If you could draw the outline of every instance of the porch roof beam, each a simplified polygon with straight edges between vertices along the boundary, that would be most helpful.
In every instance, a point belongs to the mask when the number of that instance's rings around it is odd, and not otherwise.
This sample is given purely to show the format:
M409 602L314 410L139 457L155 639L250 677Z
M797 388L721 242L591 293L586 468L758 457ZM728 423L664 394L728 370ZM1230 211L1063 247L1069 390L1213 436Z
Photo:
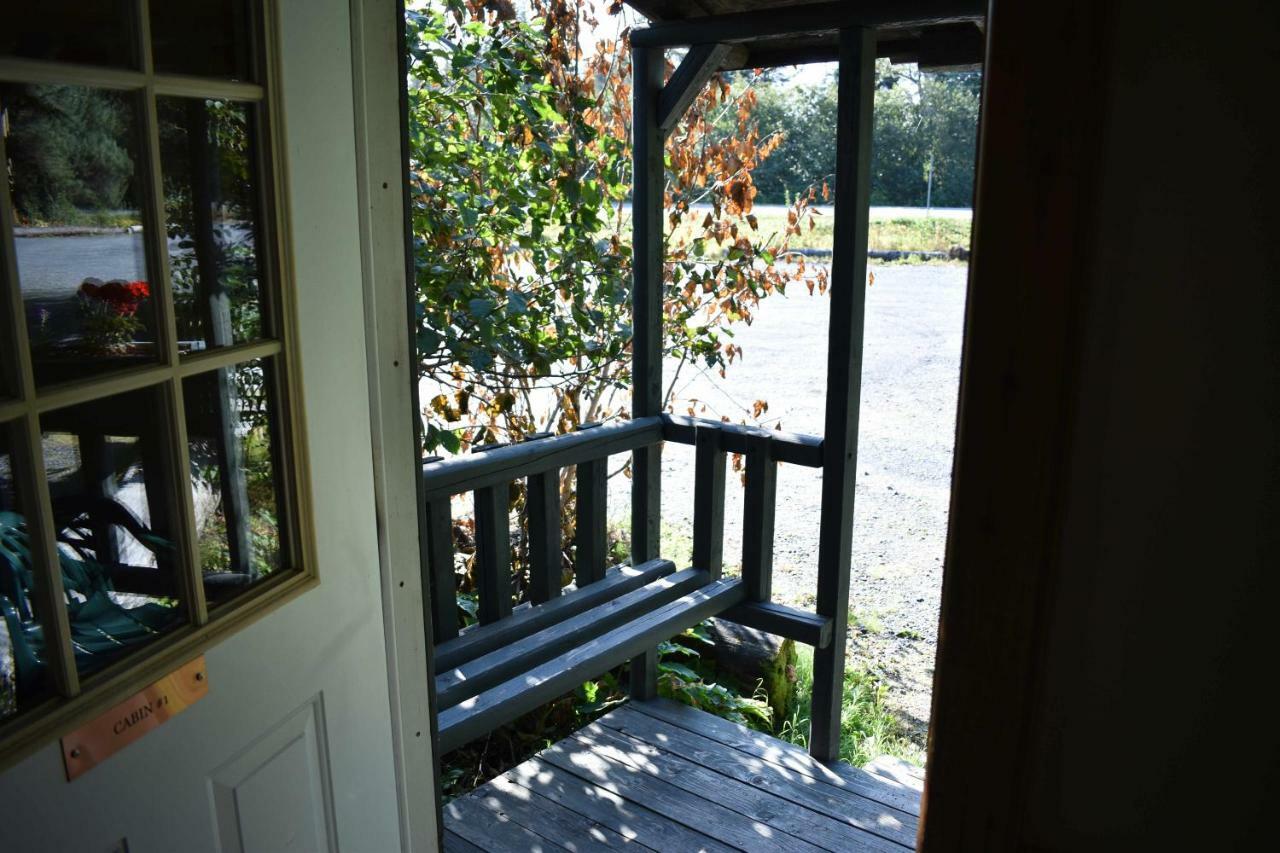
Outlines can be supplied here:
M983 31L976 26L968 25L927 31L918 37L892 38L877 41L876 58L886 58L895 63L916 62L925 70L947 69L959 67L977 67L981 64L985 48ZM839 54L838 45L834 42L826 43L772 46L767 42L757 43L744 53L725 60L720 69L725 72L746 69L765 69L788 66L836 62Z
M932 26L981 20L986 10L985 0L875 0L867 3L831 2L657 22L631 32L631 44L636 47L676 47L701 44L745 42L779 36L829 33L852 27L883 29Z
M689 106L696 98L711 77L724 67L730 65L741 67L747 57L748 51L744 46L724 43L694 44L662 89L659 97L658 114L658 126L664 136L670 134Z

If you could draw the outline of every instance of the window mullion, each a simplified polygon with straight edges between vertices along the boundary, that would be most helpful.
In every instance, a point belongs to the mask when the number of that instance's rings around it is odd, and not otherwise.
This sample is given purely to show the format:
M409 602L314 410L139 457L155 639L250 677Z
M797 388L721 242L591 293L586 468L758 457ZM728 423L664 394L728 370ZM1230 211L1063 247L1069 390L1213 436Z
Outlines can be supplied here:
M167 247L167 227L163 179L160 163L159 125L150 28L149 0L139 0L137 10L138 43L146 80L142 121L142 130L145 190L143 197L147 259L154 282L152 297L157 309L157 323L164 363L172 370L178 366L180 358L176 315ZM172 527L178 547L178 576L188 618L194 626L207 624L208 610L200 574L193 496L187 480L190 463L181 380L175 375L162 386L168 470L164 485L176 513Z
M35 397L34 377L25 318L25 309L22 297L17 265L14 233L15 224L9 191L8 159L3 130L0 125L0 208L0 297L4 298L13 336L9 344L16 369L9 378L20 402L30 403ZM0 112L1 126L5 117Z

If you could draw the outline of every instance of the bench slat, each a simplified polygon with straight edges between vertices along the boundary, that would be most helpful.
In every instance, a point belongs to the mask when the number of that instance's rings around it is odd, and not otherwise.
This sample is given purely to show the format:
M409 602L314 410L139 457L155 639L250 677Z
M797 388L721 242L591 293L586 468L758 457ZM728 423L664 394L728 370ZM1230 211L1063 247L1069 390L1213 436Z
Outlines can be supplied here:
M638 588L675 571L675 565L667 560L653 560L635 567L620 567L610 570L603 579L586 587L569 591L547 603L534 607L517 608L511 616L486 626L471 626L455 638L439 644L435 651L436 673L446 672L483 655Z
M554 657L593 637L601 635L646 612L652 611L707 584L711 579L706 571L688 569L669 576L658 578L646 585L493 651L439 675L436 680L437 705L442 709L450 707Z
M658 609L643 615L459 704L441 711L438 719L441 750L448 751L485 734L494 728L544 704L578 685L585 679L597 676L679 632L744 600L746 593L741 579L734 578L715 581Z

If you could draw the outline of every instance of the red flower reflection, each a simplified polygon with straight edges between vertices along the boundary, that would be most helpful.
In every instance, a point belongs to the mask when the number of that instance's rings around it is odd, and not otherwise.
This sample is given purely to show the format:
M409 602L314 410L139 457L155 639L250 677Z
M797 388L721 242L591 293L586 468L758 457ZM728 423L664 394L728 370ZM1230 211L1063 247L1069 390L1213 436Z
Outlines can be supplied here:
M149 284L145 281L132 281L114 280L104 283L98 283L92 280L86 280L79 290L80 295L103 303L111 308L117 315L131 317L135 315L142 301L150 296Z

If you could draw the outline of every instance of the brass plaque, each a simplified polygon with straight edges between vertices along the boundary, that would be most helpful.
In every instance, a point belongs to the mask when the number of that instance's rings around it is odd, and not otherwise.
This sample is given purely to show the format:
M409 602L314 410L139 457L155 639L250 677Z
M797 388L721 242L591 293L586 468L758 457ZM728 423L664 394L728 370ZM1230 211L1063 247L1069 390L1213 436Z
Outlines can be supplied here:
M67 779L73 780L126 746L156 728L200 699L208 692L208 682L205 661L202 655L100 715L94 720L62 738L61 743Z

